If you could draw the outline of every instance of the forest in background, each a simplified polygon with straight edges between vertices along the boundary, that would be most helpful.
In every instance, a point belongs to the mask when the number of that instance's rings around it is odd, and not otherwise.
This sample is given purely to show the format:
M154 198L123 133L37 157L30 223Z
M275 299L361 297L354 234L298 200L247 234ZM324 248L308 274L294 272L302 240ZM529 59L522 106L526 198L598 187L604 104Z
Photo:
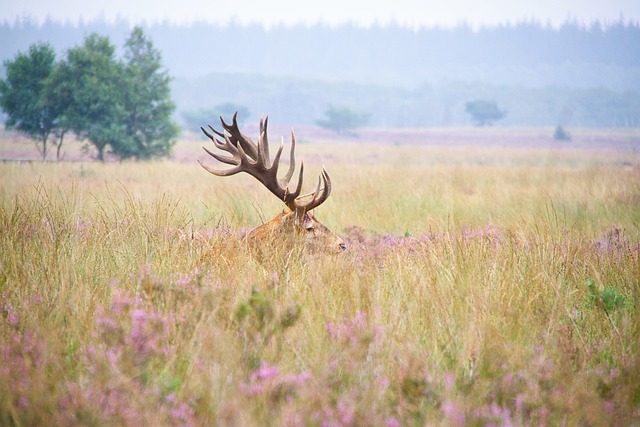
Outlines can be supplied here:
M476 98L496 101L508 114L496 124L511 126L640 127L640 24L621 21L607 24L567 22L558 29L533 21L474 30L464 24L452 29L430 28L415 30L393 25L362 28L353 25L329 26L282 26L266 29L258 25L213 25L201 23L188 26L157 24L146 26L145 31L162 54L163 63L173 77L172 90L179 120L183 112L209 108L228 102L245 106L249 112L246 119L254 122L263 112L284 123L314 124L330 104L370 114L369 127L420 127L469 125L473 122L464 110L465 103ZM85 22L78 25L48 21L41 26L27 18L13 23L0 23L0 60L10 59L36 41L48 41L60 55L81 41L84 35L94 31L107 36L119 47L132 26L127 22Z

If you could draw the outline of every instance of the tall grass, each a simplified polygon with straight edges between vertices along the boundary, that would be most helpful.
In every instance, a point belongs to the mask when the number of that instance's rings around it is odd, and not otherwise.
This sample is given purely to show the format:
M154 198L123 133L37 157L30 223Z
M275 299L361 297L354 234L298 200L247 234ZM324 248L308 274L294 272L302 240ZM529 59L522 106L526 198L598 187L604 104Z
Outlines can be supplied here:
M105 164L0 164L0 425L486 425L631 424L640 422L640 310L640 171L613 157L581 152L495 149L491 154L453 149L374 145L343 148L329 160L318 145L303 145L314 156L305 164L309 178L326 162L334 183L334 194L316 213L322 221L345 237L350 247L338 257L275 250L272 260L255 260L242 238L243 233L283 208L250 177L217 178L204 173L197 164L172 162ZM370 154L369 164L357 162L356 150Z

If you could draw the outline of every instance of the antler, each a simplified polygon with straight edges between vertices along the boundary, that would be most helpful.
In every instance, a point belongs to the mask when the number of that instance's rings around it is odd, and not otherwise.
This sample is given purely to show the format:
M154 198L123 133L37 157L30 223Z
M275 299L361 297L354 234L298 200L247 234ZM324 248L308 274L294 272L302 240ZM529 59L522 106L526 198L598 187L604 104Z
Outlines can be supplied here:
M233 165L233 168L225 170L215 170L199 161L202 167L209 172L217 176L230 176L241 172L245 172L256 178L260 182L301 218L305 213L317 207L327 199L331 191L331 180L324 167L318 181L317 189L309 195L300 196L302 185L304 164L301 162L297 185L293 192L289 191L288 186L295 169L295 137L292 129L292 136L289 168L285 176L280 180L277 176L280 158L284 147L284 140L281 144L272 163L269 154L269 145L267 135L268 117L260 120L259 136L257 144L250 138L244 135L239 131L236 112L233 116L232 125L227 124L221 116L220 119L224 132L218 131L209 125L209 129L216 135L225 140L221 141L202 127L201 129L207 137L211 139L217 149L228 152L233 157L223 156L215 153L204 147L203 148L208 154L223 163ZM303 202L299 199L308 196L313 196L309 201Z

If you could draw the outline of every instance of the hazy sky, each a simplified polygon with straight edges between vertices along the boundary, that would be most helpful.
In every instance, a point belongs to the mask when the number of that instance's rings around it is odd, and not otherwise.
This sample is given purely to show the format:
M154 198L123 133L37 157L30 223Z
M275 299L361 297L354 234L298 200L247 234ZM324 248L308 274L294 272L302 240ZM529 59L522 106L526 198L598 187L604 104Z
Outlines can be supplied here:
M425 0L231 0L0 0L0 20L12 22L18 17L30 16L41 22L48 17L61 21L76 22L81 16L86 20L101 18L109 20L123 18L133 23L145 22L150 23L166 20L176 23L185 23L197 20L224 24L233 19L241 23L256 22L269 26L279 23L311 23L322 22L333 24L352 22L362 25L394 21L411 26L438 26L450 27L462 22L475 26L509 22L513 23L527 19L534 19L557 26L568 18L588 23L596 19L606 22L617 21L621 16L626 20L640 21L640 0Z

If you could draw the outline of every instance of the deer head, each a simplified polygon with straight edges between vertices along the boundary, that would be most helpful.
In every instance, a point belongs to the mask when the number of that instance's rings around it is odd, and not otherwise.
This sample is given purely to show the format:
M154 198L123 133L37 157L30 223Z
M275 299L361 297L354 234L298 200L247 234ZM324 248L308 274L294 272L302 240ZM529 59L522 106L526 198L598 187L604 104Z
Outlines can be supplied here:
M300 195L302 189L304 164L301 162L297 183L293 192L288 188L295 169L295 136L292 130L289 169L283 178L278 178L278 168L284 145L282 141L272 163L270 156L267 134L268 117L260 120L259 133L257 145L251 138L241 133L238 127L236 111L230 126L220 116L223 132L218 131L209 125L210 132L201 127L204 133L213 143L216 148L232 155L226 156L215 153L204 147L203 148L208 154L223 163L234 166L226 170L215 170L199 161L204 169L217 176L230 176L244 171L254 177L287 206L286 210L267 223L260 226L250 232L248 238L253 244L260 244L271 237L281 237L291 241L300 241L310 249L336 253L343 251L346 247L345 242L311 215L310 211L319 206L328 198L331 192L331 179L323 166L315 191L305 195Z

